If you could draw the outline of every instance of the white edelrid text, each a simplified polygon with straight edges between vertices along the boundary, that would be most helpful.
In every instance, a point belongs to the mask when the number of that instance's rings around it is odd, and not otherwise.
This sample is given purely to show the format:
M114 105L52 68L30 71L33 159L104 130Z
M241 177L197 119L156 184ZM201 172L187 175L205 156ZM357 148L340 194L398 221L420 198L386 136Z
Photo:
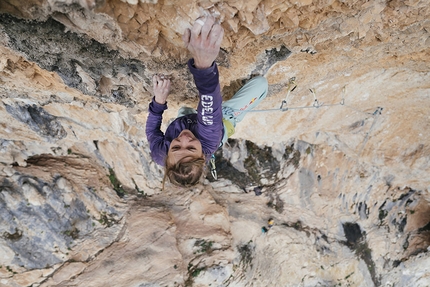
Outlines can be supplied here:
M212 125L213 123L213 115L212 117L213 110L212 105L213 107L213 97L208 95L202 95L201 97L202 111L201 111L203 123L206 125Z

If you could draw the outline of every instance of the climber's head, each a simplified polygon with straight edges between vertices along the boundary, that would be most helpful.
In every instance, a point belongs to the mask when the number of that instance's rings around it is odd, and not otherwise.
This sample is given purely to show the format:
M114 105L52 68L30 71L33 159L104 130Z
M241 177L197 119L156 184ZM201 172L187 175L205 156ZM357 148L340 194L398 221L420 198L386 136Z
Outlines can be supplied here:
M202 151L202 147L200 142L190 130L183 130L177 138L173 139L170 145L166 159L165 168L165 175L163 181L163 187L166 177L173 184L179 186L187 187L195 185L199 182L203 174L205 163L205 157Z

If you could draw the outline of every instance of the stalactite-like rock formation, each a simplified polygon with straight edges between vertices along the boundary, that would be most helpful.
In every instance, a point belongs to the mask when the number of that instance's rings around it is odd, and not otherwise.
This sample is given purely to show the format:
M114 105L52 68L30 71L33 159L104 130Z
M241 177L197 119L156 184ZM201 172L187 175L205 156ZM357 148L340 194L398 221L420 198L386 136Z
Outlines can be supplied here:
M82 0L2 0L0 7L0 286L392 286L430 286L430 179L429 119L430 103L430 8L426 0L391 1L373 0L222 1ZM188 55L180 36L199 16L205 14L217 15L225 31L218 60L223 98L228 99L249 79L256 75L267 77L270 95L257 107L262 111L248 114L239 125L233 138L215 154L219 179L214 181L209 172L203 184L191 189L178 189L169 185L161 192L162 169L151 160L144 130L151 93L151 77L156 73L167 73L172 79L172 91L164 117L163 130L182 105L197 106L197 92L186 66ZM292 81L297 87L290 93L286 93Z

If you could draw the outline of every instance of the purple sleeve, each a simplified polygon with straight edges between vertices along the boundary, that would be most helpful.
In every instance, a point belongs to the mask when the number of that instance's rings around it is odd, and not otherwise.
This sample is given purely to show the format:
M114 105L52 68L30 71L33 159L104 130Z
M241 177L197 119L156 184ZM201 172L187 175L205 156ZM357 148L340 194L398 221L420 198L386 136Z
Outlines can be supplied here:
M213 154L218 148L222 138L223 123L222 122L222 107L221 109L222 99L219 81L219 75L216 63L214 62L211 67L204 69L197 69L194 65L194 59L190 59L188 62L188 66L194 78L195 84L199 92L199 98L200 98L197 110L198 116L197 115L198 133L196 136L201 142L204 154L209 155Z
M162 116L163 112L167 109L167 104L158 104L153 97L153 99L149 106L149 112L146 124L146 134L148 141L150 145L151 156L154 161L158 164L164 166L165 162L165 158L167 154L168 148L167 144L165 142L165 137L163 133L160 129L162 121Z

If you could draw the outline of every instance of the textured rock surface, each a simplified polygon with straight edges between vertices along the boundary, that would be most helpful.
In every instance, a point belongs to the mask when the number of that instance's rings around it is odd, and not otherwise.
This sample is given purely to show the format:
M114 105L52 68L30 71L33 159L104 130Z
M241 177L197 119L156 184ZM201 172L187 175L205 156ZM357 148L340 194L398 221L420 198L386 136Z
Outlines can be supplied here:
M23 1L2 0L0 6L0 286L347 286L430 286L430 147L430 49L430 7L425 0L391 1L348 1L330 0L264 1L40 0ZM214 181L209 175L203 184L189 190L168 187L161 192L162 169L150 160L144 129L151 92L151 76L158 72L170 74L173 86L162 129L182 105L196 106L196 90L186 66L188 55L181 42L181 34L198 16L209 13L219 16L225 35L218 61L223 95L226 100L248 79L255 75L264 75L269 81L270 96L258 107L272 111L250 113L238 127L233 139L216 153L219 181ZM287 95L288 85L293 77L297 87ZM274 219L274 226L269 228L268 219Z

